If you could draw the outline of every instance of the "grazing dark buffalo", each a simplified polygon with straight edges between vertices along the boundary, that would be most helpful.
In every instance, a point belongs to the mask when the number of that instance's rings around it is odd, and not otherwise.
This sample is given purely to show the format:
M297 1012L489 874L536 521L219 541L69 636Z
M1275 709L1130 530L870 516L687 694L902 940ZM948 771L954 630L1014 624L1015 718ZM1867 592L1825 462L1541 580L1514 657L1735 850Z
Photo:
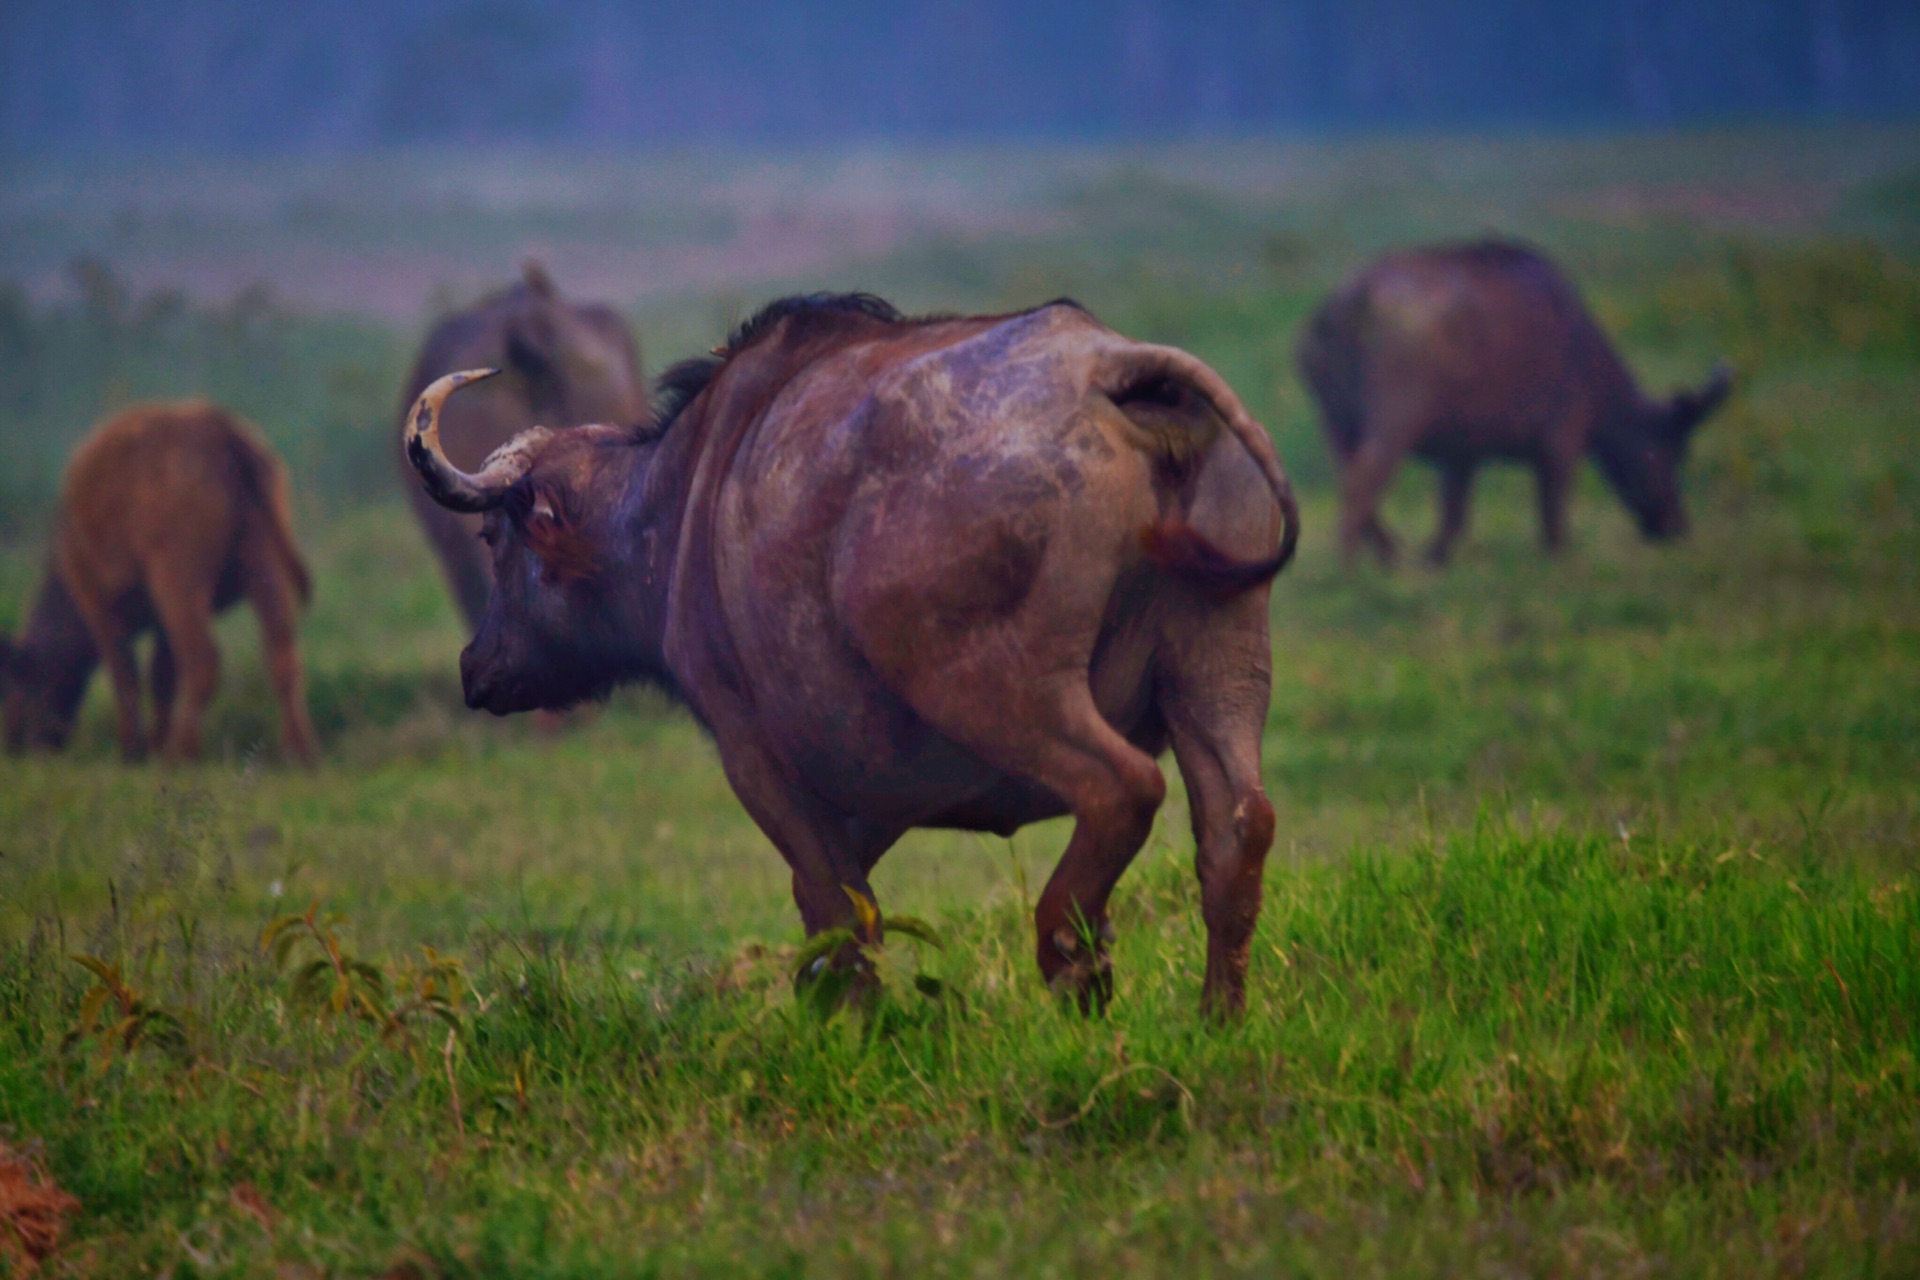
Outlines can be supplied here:
M646 394L635 343L625 321L610 307L567 301L537 264L528 263L521 282L441 322L427 338L410 375L400 408L403 414L428 384L447 373L482 366L501 368L503 377L448 409L443 429L446 450L458 465L473 465L516 435L539 422L553 428L594 423L636 423L646 415ZM477 629L491 589L490 561L477 540L478 518L445 510L425 497L402 458L402 479L470 629Z
M1412 451L1439 471L1441 519L1428 559L1443 564L1466 523L1472 474L1482 462L1498 459L1524 462L1537 472L1543 543L1551 553L1564 543L1567 496L1582 455L1591 454L1648 539L1661 540L1685 532L1679 475L1692 433L1729 395L1731 376L1720 368L1702 388L1648 400L1569 282L1543 255L1525 246L1493 241L1417 250L1383 257L1344 285L1309 320L1298 346L1299 366L1320 405L1325 432L1342 472L1341 554L1350 564L1364 540L1389 564L1395 545L1377 516L1378 503L1402 458Z
M204 400L132 408L107 421L77 447L65 477L49 564L41 591L19 642L0 637L0 688L4 688L6 742L10 749L64 746L91 674L104 658L115 694L121 751L131 760L147 751L132 642L143 630L157 630L150 671L155 736L169 759L193 758L199 753L201 718L217 684L219 657L212 628L214 615L246 596L258 615L271 680L280 704L284 747L291 756L311 764L315 754L296 639L296 612L309 596L309 580L292 533L285 471L263 441L238 418Z
M461 666L467 702L498 714L565 706L628 681L653 681L676 693L712 733L735 793L786 859L806 931L856 925L853 904L878 858L910 827L954 827L1000 833L1069 812L1076 830L1036 909L1038 964L1050 984L1092 1006L1109 996L1107 899L1147 834L1166 787L1154 758L1171 743L1189 788L1208 945L1205 1005L1219 1016L1238 1012L1275 814L1261 788L1260 749L1269 696L1268 584L1295 549L1297 509L1268 437L1217 374L1185 352L1127 341L1067 302L1008 317L909 320L868 295L823 295L775 302L736 330L718 356L670 370L656 426L524 433L470 476L448 463L435 440L439 404L468 374L429 387L411 418L406 449L436 502L485 515L497 587Z

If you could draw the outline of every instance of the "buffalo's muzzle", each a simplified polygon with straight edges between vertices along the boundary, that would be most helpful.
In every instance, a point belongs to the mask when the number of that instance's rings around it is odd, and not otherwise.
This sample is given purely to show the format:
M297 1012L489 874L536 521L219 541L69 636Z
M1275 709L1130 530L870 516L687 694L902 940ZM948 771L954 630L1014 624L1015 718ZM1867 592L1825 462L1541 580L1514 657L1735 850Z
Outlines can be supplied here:
M1675 513L1647 521L1643 526L1643 535L1648 541L1658 543L1672 541L1685 535L1688 529L1688 523L1684 513Z
M475 646L470 645L461 653L460 668L464 700L469 709L492 711L496 714L504 714L495 704L499 682L493 676L489 664L484 657L476 652Z

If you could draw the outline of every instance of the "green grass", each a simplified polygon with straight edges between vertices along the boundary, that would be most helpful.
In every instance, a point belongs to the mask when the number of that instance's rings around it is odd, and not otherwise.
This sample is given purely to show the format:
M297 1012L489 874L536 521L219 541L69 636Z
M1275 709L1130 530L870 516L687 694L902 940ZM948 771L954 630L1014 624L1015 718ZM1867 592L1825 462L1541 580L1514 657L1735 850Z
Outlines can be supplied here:
M1 1074L13 1123L48 1137L50 1160L124 1263L177 1261L186 1245L241 1272L271 1256L351 1269L413 1247L458 1274L685 1266L929 1271L1103 1267L1191 1256L1208 1271L1332 1266L1351 1250L1383 1266L1555 1262L1586 1245L1688 1269L1723 1258L1764 1265L1785 1222L1848 1213L1789 1250L1905 1271L1920 1257L1897 1185L1913 1177L1920 910L1912 894L1822 872L1817 848L1767 855L1692 841L1518 832L1488 819L1433 845L1276 873L1262 935L1259 1014L1225 1034L1196 1023L1194 896L1171 856L1136 872L1121 912L1122 1001L1107 1021L1080 1023L1051 1008L1028 972L1025 922L1010 895L950 917L946 1002L905 1002L870 1028L851 1018L822 1024L792 1001L779 963L753 950L691 966L664 960L615 921L586 916L550 934L511 918L467 931L477 987L449 1080L437 1030L421 1048L366 1051L370 1028L309 1025L253 951L198 940L190 962L177 930L122 921L133 966L199 974L193 1067L141 1050L102 1071L22 1040ZM23 1030L72 1020L72 989L46 924L9 956L7 997ZM303 1228L269 1243L224 1196L248 1184Z
M1264 768L1281 817L1244 1026L1212 1029L1196 1013L1204 950L1179 787L1116 899L1118 1002L1093 1022L1055 1009L1033 970L1027 910L1067 835L1058 822L1004 840L918 832L879 867L882 906L932 920L945 948L893 942L879 1012L821 1021L788 986L798 929L780 860L739 809L697 729L654 696L629 692L556 738L460 710L453 611L394 491L384 435L409 336L371 318L231 314L189 302L143 330L138 297L115 313L0 299L0 338L24 372L1 388L0 445L21 462L0 485L0 619L18 618L35 580L56 462L90 415L118 398L208 388L257 417L294 466L318 593L304 633L325 763L313 774L280 770L250 619L222 622L226 677L203 766L167 771L117 765L105 692L96 688L66 757L0 760L0 1143L36 1149L84 1208L49 1271L75 1274L536 1276L593 1274L1908 1275L1920 1270L1920 796L1920 473L1912 459L1920 361L1909 140L1878 134L1819 164L1804 139L1781 138L1779 172L1809 182L1854 164L1823 222L1758 230L1573 216L1558 201L1623 183L1677 183L1687 170L1651 144L1367 144L1352 168L1269 189L1216 180L1260 148L1078 168L1076 181L1003 178L1086 229L916 242L826 284L871 283L912 305L1001 306L1074 292L1122 330L1195 348L1249 395L1305 489L1307 541L1274 593L1275 691ZM1647 548L1590 475L1577 498L1571 555L1540 560L1522 477L1489 475L1460 562L1445 575L1336 571L1326 457L1287 358L1292 329L1330 279L1381 237L1475 231L1488 220L1546 241L1572 265L1650 383L1695 377L1720 354L1743 368L1741 395L1702 435L1690 475L1695 534L1676 548ZM317 1010L257 946L264 925L313 902L336 914L343 953L383 973L385 1023ZM69 956L97 956L185 1030L113 1045L84 1016L95 976ZM654 359L701 348L743 299L721 292L636 310ZM428 947L463 964L454 1036L422 1004ZM1388 517L1410 539L1431 529L1431 481L1403 477ZM1706 170L1766 138L1696 139Z

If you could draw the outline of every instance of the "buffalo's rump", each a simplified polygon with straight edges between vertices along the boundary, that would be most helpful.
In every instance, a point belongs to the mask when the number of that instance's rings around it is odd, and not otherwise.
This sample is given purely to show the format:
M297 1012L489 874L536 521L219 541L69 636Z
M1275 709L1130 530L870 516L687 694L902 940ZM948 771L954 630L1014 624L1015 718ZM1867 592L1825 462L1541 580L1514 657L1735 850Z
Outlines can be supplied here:
M1405 448L1430 461L1443 463L1484 458L1535 459L1571 414L1582 414L1600 395L1616 393L1622 371L1572 286L1551 264L1529 249L1496 242L1391 255L1358 275L1324 304L1302 336L1301 367L1320 402L1330 443L1341 457L1349 457L1378 431L1406 432Z
M1093 655L1090 675L1096 703L1111 724L1155 755L1167 740L1152 699L1152 661L1166 610L1194 607L1191 596L1144 561L1139 536L1170 497L1130 435L1140 430L1114 402L1089 389L1081 338L1102 328L1075 308L1055 307L1008 320L925 326L902 338L854 344L814 362L791 380L743 439L715 505L716 580L725 629L762 725L816 793L841 809L908 826L941 825L1002 832L1066 810L1055 795L990 766L925 723L914 706L930 680L988 688L995 656L1050 648ZM1217 474L1188 488L1227 500L1250 493L1270 509L1264 480L1245 451L1229 443L1197 464ZM1255 532L1223 527L1221 540L1265 554L1266 520Z

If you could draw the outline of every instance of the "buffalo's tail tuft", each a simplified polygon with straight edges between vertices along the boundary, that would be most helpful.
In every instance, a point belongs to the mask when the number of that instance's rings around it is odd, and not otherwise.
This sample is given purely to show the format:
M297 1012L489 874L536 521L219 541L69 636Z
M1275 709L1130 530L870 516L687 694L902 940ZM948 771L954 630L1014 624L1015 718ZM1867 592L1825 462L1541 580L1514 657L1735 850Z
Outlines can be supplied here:
M1168 516L1142 529L1140 536L1143 553L1157 568L1211 596L1223 599L1237 596L1275 577L1291 558L1293 548L1290 543L1273 556L1253 561L1238 559L1212 541L1188 521L1178 516Z

